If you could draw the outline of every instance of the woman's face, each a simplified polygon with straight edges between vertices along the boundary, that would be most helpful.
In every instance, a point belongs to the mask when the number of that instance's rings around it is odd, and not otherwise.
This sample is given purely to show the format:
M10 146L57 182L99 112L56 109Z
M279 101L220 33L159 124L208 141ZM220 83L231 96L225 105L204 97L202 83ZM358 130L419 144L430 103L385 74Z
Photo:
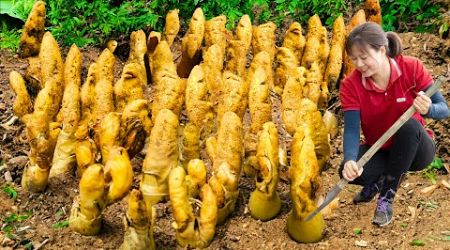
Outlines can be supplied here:
M376 74L380 73L383 69L382 65L385 61L386 57L386 51L384 46L377 50L369 46L363 48L358 45L354 45L351 50L349 57L352 62L357 69L357 70L361 72L362 76L367 78L372 77Z

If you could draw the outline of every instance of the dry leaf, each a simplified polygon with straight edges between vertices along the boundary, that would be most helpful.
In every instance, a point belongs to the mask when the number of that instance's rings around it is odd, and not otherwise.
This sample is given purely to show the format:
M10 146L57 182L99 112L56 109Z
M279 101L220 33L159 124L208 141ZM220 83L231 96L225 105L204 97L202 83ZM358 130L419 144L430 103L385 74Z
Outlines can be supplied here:
M434 185L429 186L422 189L421 190L420 192L423 194L428 195L432 193L435 189L439 187L439 185L438 184L434 184Z
M445 180L442 180L440 183L440 185L447 188L448 189L450 189L450 183Z
M367 247L368 245L368 243L366 241L362 240L356 240L355 243L356 246L363 247Z
M408 209L410 213L412 218L414 219L416 215L416 208L411 206L408 206Z

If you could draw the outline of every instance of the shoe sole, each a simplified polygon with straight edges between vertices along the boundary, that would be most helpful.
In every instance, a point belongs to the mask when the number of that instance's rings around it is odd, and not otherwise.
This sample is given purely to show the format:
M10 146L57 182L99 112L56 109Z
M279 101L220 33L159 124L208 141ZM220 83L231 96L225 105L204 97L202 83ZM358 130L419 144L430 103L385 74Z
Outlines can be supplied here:
M390 220L382 224L380 224L374 221L372 221L372 223L379 226L379 227L383 227L386 226L392 222L393 218L390 219Z

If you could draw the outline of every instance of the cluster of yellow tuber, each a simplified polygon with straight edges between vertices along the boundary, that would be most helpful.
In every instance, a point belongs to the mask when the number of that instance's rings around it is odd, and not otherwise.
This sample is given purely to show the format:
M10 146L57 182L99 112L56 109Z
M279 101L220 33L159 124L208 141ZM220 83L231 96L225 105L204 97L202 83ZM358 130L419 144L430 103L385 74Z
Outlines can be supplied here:
M226 16L218 16L206 21L202 9L196 9L189 23L189 28L181 42L181 59L176 65L171 49L180 29L179 10L172 10L167 14L164 32L151 32L148 36L142 31L132 32L130 39L130 54L118 80L114 80L115 49L118 43L110 41L94 63L89 66L86 78L81 85L82 60L80 50L73 44L64 63L57 43L49 32L43 34L45 18L45 4L37 1L25 26L21 44L21 55L30 59L25 78L13 70L10 75L10 84L16 95L13 110L25 125L31 148L29 162L23 173L22 184L25 189L34 192L44 191L49 179L71 173L75 165L80 179L80 192L73 205L70 217L70 229L85 235L96 235L101 228L101 212L110 204L120 201L128 194L128 207L124 220L125 227L124 242L119 249L156 249L153 234L154 219L153 206L160 202L171 201L177 242L183 247L206 248L214 237L217 225L223 224L234 210L239 194L239 184L242 170L256 180L256 189L250 194L249 205L251 215L256 219L267 221L277 216L281 209L281 201L277 191L280 165L285 164L278 125L283 128L293 140L289 148L291 152L290 175L293 210L287 221L288 234L295 240L301 242L314 242L321 239L324 226L322 215L318 215L308 222L302 220L316 208L315 200L320 181L319 177L330 155L329 139L337 134L337 120L330 111L320 112L328 107L329 90L336 90L342 67L345 36L351 27L365 20L364 11L357 12L346 30L342 15L334 20L331 43L326 29L317 15L310 17L305 37L298 22L292 23L286 32L280 48L275 45L275 24L270 22L253 27L249 16L242 16L234 33L226 29ZM130 191L134 177L131 159L143 149L147 143L138 190ZM281 97L281 124L272 123L272 109L271 92ZM372 20L377 20L379 11L378 1L368 1L366 7ZM251 50L254 54L250 63L247 56ZM205 159L205 150L210 160Z

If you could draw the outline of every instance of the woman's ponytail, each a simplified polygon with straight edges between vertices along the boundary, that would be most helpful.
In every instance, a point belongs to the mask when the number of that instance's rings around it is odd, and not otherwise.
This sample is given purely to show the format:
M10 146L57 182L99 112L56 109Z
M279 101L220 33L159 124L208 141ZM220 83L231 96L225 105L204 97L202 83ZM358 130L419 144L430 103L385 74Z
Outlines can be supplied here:
M388 50L387 51L387 55L392 58L402 54L402 43L400 37L394 32L388 32L387 31L386 36L388 40L388 47L387 45Z

